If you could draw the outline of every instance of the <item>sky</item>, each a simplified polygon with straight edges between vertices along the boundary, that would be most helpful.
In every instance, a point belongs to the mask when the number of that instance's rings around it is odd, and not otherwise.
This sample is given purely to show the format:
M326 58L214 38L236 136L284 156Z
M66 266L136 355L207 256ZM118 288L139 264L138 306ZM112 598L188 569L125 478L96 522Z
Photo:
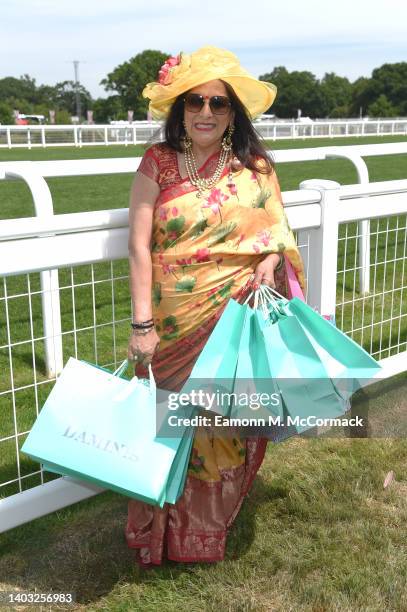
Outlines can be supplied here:
M79 80L94 97L109 95L100 84L101 80L117 66L146 49L155 49L176 56L180 50L187 53L208 44L227 49L237 54L243 66L256 77L283 65L289 70L308 70L320 78L328 71L354 80L361 76L370 76L373 69L387 63L407 61L407 2L403 0L338 1L320 0L258 0L254 2L247 0L142 0L0 0L1 14L0 55L0 78L28 74L39 84L53 85L57 82L74 79L73 59L79 61Z

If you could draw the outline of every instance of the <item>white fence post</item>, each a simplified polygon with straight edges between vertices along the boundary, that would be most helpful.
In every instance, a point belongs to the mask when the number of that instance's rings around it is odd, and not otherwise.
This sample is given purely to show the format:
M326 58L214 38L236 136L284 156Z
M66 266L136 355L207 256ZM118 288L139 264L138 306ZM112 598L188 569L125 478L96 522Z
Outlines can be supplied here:
M48 378L53 378L63 370L63 360L60 305L58 270L45 270L40 272L40 280L42 292L41 296L44 332L45 358L46 369ZM27 165L33 162L24 162L22 166L17 163L10 168L6 168L5 174L13 178L23 179L27 184L31 192L37 217L42 218L53 216L53 201L49 188L43 177L27 169ZM52 253L49 258L52 259Z
M339 183L328 180L313 179L304 181L299 184L300 189L308 189L319 190L321 194L321 223L320 227L308 230L309 236L309 248L304 262L308 272L307 291L307 303L317 310L323 315L334 315L336 303L336 287L338 244L338 229Z
M358 255L359 263L359 290L361 295L370 293L370 220L358 221L358 245L359 251ZM367 165L360 155L350 153L345 157L352 162L355 166L360 184L369 184L369 175ZM327 154L326 158L343 158L343 153L342 155L339 147L337 151Z
M48 378L54 378L62 371L63 367L62 333L61 326L61 319L58 270L48 270L40 273L40 279L42 295L42 305L43 323L45 340L44 344L45 350L45 360L47 375Z

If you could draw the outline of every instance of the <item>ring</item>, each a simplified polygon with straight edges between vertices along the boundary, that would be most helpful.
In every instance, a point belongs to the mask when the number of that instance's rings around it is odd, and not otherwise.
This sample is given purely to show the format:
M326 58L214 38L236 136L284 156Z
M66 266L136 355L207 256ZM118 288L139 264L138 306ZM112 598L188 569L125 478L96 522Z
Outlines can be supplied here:
M138 361L138 356L135 354L133 354L133 361L136 362Z

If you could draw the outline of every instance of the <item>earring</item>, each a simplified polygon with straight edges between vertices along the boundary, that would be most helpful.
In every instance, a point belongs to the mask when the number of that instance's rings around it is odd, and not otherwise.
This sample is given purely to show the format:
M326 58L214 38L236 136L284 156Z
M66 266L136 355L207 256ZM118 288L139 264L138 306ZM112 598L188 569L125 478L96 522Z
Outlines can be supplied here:
M225 152L228 152L232 150L232 136L235 129L233 124L230 124L228 128L226 136L223 139L221 144L222 148Z
M192 146L192 140L187 131L185 121L183 121L183 126L185 131L184 142L185 149L190 149Z
M232 136L235 128L233 124L230 124L227 133L222 142L222 147L225 151L230 152L232 151ZM229 167L227 187L228 187L231 194L237 196L237 190L236 186L234 182L232 168L232 162L233 154L231 154L229 160Z

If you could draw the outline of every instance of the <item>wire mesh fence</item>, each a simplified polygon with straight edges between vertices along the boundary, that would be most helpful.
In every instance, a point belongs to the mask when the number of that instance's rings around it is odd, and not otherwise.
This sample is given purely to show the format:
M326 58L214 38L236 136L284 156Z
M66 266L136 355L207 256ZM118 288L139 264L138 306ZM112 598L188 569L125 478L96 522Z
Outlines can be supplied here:
M7 496L44 482L44 475L37 465L22 455L19 451L56 379L48 378L45 365L43 324L41 303L43 292L40 285L39 273L3 278L0 298L0 496ZM72 356L113 369L126 355L129 324L131 311L126 259L59 270L62 340L64 363Z
M370 291L364 294L360 289L360 273L361 265L359 260L360 238L360 224L354 223L341 224L339 230L336 319L338 326L377 359L383 359L407 350L407 311L405 303L406 280L406 259L407 215L394 215L394 216L370 220Z

